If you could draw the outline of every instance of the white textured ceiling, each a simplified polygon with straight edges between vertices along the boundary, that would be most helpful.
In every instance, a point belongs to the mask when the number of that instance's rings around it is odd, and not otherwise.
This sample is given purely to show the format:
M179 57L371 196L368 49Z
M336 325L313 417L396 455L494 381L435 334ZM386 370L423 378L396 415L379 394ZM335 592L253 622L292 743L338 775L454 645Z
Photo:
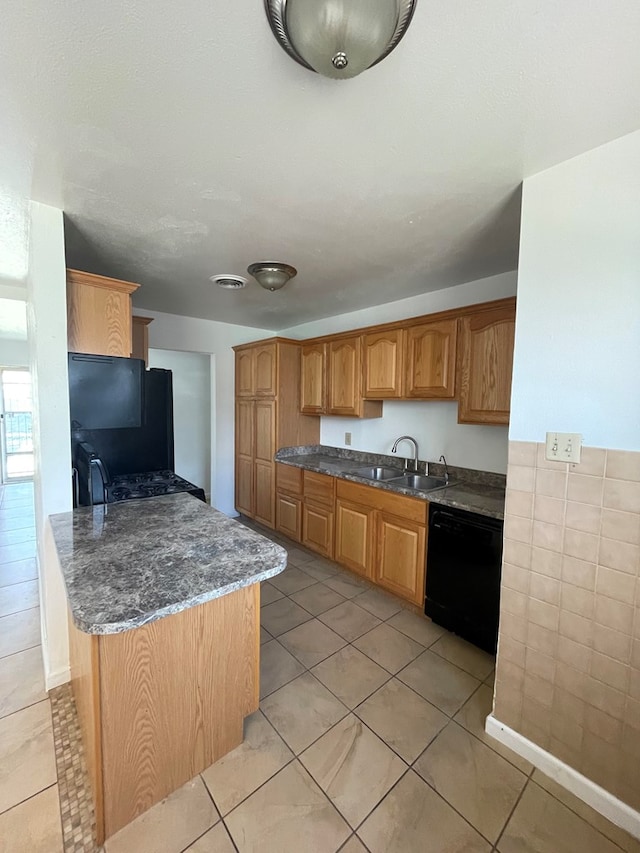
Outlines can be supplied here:
M347 82L317 76L289 60L271 35L260 0L185 0L179 3L162 0L10 0L3 7L0 37L0 229L6 252L0 255L0 277L19 278L26 266L26 198L65 209L68 265L142 282L135 304L150 309L277 329L513 269L517 262L520 181L526 176L640 127L640 1L628 0L419 0L411 28L397 49L380 65ZM207 281L212 273L243 273L250 261L281 259L296 266L300 274L279 293L267 293L254 284L239 292L220 291Z

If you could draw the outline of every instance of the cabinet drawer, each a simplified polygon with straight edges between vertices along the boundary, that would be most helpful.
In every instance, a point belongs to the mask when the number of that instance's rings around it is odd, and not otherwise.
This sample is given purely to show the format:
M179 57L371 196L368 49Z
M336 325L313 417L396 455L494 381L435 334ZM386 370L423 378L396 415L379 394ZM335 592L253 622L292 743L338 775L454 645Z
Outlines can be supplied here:
M361 485L338 479L336 490L337 498L367 506L371 508L386 512L419 524L427 524L428 501L396 494L382 489Z
M304 495L305 501L308 500L333 508L335 495L335 478L331 476L308 471L303 471Z
M303 473L303 469L276 463L277 491L295 495L302 495Z

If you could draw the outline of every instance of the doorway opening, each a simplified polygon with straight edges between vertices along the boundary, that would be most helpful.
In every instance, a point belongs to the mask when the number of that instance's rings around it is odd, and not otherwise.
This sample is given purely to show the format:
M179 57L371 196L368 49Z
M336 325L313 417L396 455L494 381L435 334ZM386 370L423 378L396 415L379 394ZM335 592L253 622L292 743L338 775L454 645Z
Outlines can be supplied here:
M32 479L34 472L34 462L32 420L33 403L31 377L28 369L0 368L0 475L2 484Z

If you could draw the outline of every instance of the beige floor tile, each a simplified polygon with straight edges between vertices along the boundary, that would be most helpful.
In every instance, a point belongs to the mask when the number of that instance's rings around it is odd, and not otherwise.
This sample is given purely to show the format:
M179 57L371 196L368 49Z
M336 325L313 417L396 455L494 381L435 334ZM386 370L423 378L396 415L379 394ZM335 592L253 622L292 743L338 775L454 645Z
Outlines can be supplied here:
M6 563L29 559L35 557L36 545L33 539L32 541L25 543L4 545L0 545L0 563Z
M346 843L341 849L340 847L340 853L367 853L367 849L357 836L354 834Z
M354 641L353 645L382 666L390 672L394 674L404 667L424 651L424 647L387 624L382 624Z
M41 648L37 647L0 659L0 718L33 704L44 700L48 697L45 690Z
M313 560L300 563L302 570L318 581L324 581L338 574L340 570L337 564L318 558L314 558Z
M4 588L6 586L37 579L37 571L35 559L29 559L10 563L0 564L0 587Z
M412 763L439 732L447 725L449 718L409 688L393 678L356 709L355 713L407 762Z
M276 637L281 634L312 618L308 612L294 602L285 597L261 608L261 612L260 617L261 623L272 636Z
M312 585L315 580L295 566L289 566L281 573L271 578L270 583L277 589L286 595L290 595Z
M406 770L406 764L354 715L349 715L301 754L300 760L341 813L355 829Z
M38 585L36 580L31 580L0 588L0 617L37 607L39 603Z
M345 602L320 615L319 619L351 643L360 636L380 624L380 620L350 600Z
M185 853L235 853L235 848L227 831L221 821L217 825L207 832L186 849Z
M495 665L495 657L453 634L447 632L435 643L430 647L432 651L482 681L489 676Z
M419 616L406 610L403 610L388 620L388 624L426 647L431 645L445 633L444 629L434 623L426 617Z
M305 549L295 547L290 544L285 546L287 550L289 562L299 566L315 561L319 556Z
M352 646L347 646L334 654L313 668L312 673L346 705L353 709L379 688L389 677L389 673Z
M324 581L326 585L333 589L345 598L350 599L360 594L367 589L366 585L358 580L354 576L341 571L340 573L329 578Z
M50 786L57 780L50 702L46 700L37 704L0 719L0 812L4 811Z
M356 603L383 621L388 619L400 611L402 607L399 601L394 597L377 590L371 589L358 596Z
M479 681L449 662L427 650L399 673L397 677L441 710L450 716L454 715L466 701L479 685Z
M227 826L240 853L328 853L335 853L351 832L347 824L304 768L297 761L290 764L240 805L226 819Z
M503 759L463 728L451 722L438 736L414 765L414 769L488 840L495 843L527 781L527 776Z
M260 697L263 698L278 689L304 672L305 667L298 661L275 639L264 643L260 650Z
M0 617L0 658L40 645L41 641L40 616L40 609L36 607L28 610Z
M260 597L261 608L262 607L284 598L284 594L269 582L266 581L261 584Z
M594 828L537 785L529 782L497 846L499 853L579 853L620 853L620 849Z
M344 602L345 598L323 583L316 583L296 593L291 596L292 600L314 615L318 615Z
M244 742L201 774L221 814L225 815L276 773L294 757L289 749L262 713L258 711L245 720Z
M197 777L185 784L159 803L141 815L110 838L105 845L105 853L176 853L180 853L220 819L201 778Z
M640 853L640 840L633 837L619 827L612 823L582 800L537 769L533 773L532 780L581 817L615 843L627 853Z
M455 716L453 719L528 776L533 768L532 764L486 733L485 728L485 722L488 715L492 712L493 700L493 690L484 683L469 699Z
M317 619L313 619L280 636L279 640L288 651L307 668L314 666L347 644L345 640Z
M0 511L0 520L4 521L11 520L17 520L24 523L35 524L34 511L33 505L17 505L3 501Z
M47 789L0 815L0 853L62 853L63 847L58 786L54 785Z
M292 750L297 754L307 747L347 714L347 708L333 696L311 673L305 673L266 698L260 705L263 712Z
M3 545L18 544L35 540L36 534L34 525L24 525L10 530L4 529L0 529L0 543Z
M491 846L431 788L410 769L358 830L358 834L372 853L425 853L429 851L444 853L489 853Z

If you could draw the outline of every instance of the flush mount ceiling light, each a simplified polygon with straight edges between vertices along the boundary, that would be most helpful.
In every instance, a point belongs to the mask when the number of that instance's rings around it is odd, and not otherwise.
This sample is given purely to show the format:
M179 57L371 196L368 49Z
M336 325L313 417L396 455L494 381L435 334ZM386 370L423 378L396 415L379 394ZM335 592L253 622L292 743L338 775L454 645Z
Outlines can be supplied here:
M264 289L271 291L275 291L280 289L292 278L297 274L297 270L292 266L279 262L258 262L250 265L247 270L249 274L253 276Z
M221 288L225 289L234 290L241 289L245 287L248 281L246 278L231 274L218 274L220 275L211 276L210 280Z
M272 30L281 47L296 61L305 67L330 78L341 79L353 77L381 61L396 47L408 28L414 11L416 0L264 0L266 13Z

